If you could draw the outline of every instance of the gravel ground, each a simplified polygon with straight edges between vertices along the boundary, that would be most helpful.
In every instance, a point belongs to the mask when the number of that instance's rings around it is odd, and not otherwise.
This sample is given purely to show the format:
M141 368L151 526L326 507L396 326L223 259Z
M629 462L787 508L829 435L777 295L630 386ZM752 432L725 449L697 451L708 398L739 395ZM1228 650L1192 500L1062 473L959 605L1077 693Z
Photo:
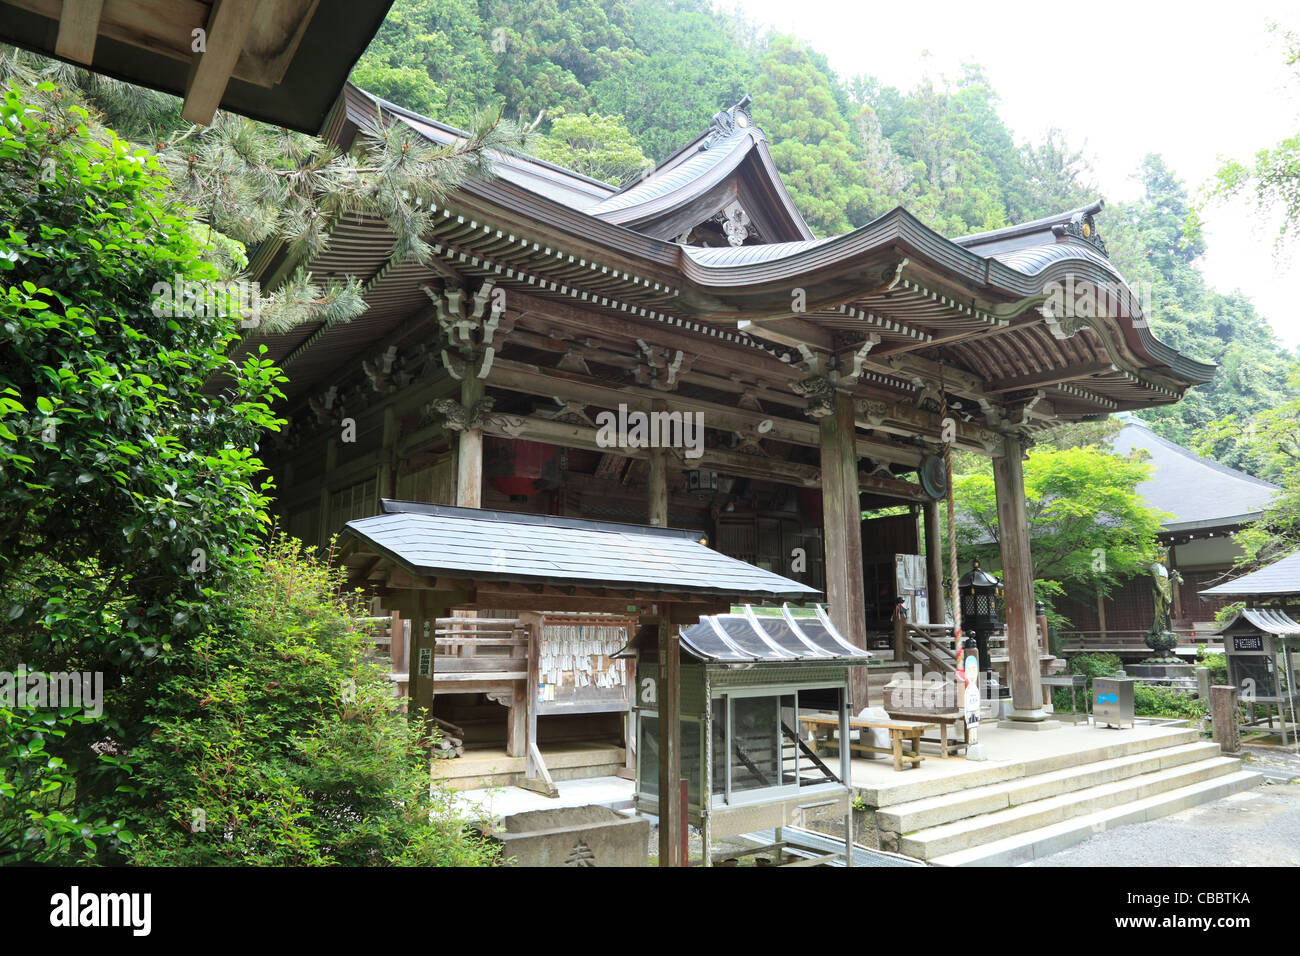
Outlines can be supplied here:
M1236 866L1300 866L1300 783L1270 783L1148 823L1128 825L1096 835L1085 842L1034 862L1031 866L1083 867L1166 866L1209 867ZM1300 756L1258 748L1245 748L1249 755L1243 769L1274 769L1300 776Z

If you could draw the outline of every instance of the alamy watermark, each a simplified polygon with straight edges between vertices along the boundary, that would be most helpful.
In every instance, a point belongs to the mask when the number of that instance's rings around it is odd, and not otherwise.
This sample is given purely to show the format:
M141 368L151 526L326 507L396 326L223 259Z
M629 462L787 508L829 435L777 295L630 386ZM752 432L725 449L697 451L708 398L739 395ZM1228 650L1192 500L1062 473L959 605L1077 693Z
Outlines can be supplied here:
M241 327L253 328L259 325L261 310L260 282L246 280L212 281L187 280L178 274L170 281L161 281L154 284L151 290L153 315L160 318L209 318L233 316L241 318Z
M601 448L683 448L687 459L702 458L704 447L703 412L629 411L626 404L619 404L617 413L605 410L596 415L595 422L598 427L596 442Z
M1047 299L1043 307L1045 313L1057 319L1084 319L1104 317L1113 317L1129 319L1142 326L1152 311L1152 286L1147 283L1136 283L1132 286L1121 283L1102 282L1080 279L1071 274L1062 281L1053 280L1044 287Z
M87 716L98 718L103 714L103 672L45 672L30 670L23 663L14 671L0 671L0 704L11 710L21 708L82 709Z

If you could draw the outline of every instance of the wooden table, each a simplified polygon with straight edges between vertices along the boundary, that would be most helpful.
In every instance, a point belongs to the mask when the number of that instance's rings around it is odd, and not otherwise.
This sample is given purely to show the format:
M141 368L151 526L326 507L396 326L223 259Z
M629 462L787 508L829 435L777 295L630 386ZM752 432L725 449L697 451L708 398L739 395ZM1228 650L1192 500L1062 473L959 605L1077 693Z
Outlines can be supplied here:
M965 714L961 712L925 713L888 709L891 718L902 721L914 721L934 723L939 727L939 738L922 738L923 743L938 743L940 748L940 758L945 759L951 756L957 756L968 741L966 729ZM949 742L948 729L951 724L960 729L960 736L954 733L951 744Z
M940 726L930 718L921 721L849 719L849 729L888 729L891 747L881 748L867 744L861 739L857 742L849 742L850 751L890 754L894 760L894 770L901 771L905 761L916 767L924 759L919 749L922 736L927 729ZM826 743L839 747L839 742L831 736L840 726L838 717L800 716L800 722L809 730L811 737L810 747L815 755L819 753L819 744ZM906 739L911 746L905 751L902 744Z

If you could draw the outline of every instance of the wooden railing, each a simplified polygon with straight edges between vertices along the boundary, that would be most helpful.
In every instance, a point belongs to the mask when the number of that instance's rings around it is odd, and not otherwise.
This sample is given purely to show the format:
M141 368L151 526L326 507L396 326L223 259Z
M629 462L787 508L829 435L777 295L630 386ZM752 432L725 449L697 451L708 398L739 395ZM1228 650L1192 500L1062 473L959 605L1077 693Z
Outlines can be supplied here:
M433 677L435 683L470 681L527 681L529 667L528 654L529 638L526 626L516 618L448 617L435 619Z
M894 658L896 662L909 660L942 673L954 673L956 669L955 652L953 648L953 630L947 625L916 624L901 618L894 622L895 629Z

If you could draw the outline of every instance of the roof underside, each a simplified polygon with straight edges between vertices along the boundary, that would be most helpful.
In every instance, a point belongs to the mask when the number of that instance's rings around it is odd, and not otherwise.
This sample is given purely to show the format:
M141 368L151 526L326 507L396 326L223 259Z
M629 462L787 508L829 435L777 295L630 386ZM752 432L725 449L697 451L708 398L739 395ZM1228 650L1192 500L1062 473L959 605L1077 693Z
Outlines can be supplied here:
M312 134L318 133L354 65L385 18L393 0L226 0L220 20L212 0L109 0L94 19L87 19L96 5L65 0L0 0L0 40L119 79L182 97L194 86L202 86L210 105L265 122ZM228 78L207 75L224 56L223 38L235 31L245 37ZM211 35L207 53L193 52L194 31L204 29ZM200 123L210 120L190 115L186 117Z
M449 270L466 279L487 279L506 289L612 317L653 343L655 327L697 340L699 353L740 366L798 362L803 346L831 356L872 342L860 381L918 397L943 361L948 391L965 400L958 413L969 420L983 418L977 397L997 404L1050 410L1042 419L1069 420L1178 401L1187 387L1210 380L1214 366L1191 361L1153 338L1141 314L1071 320L1054 317L1043 302L1053 283L1068 281L1112 287L1124 285L1094 240L1081 237L1080 221L1091 222L1091 207L1022 227L952 241L936 234L900 207L848 235L733 247L688 247L608 221L621 210L644 207L671 191L679 170L744 141L749 162L763 144L751 128L722 137L704 152L684 151L661 167L669 186L641 184L622 193L545 163L503 160L495 179L470 181L450 198L431 234L434 263L389 263L392 237L378 220L350 219L335 229L329 246L309 267L315 276L365 276L369 312L347 324L298 328L282 336L249 336L242 348L268 344L271 357L288 369L290 401L324 388L343 364L390 336L429 304L422 287L441 283ZM346 140L346 126L373 115L376 101L350 86L332 132ZM393 116L442 143L455 131L395 109ZM260 249L252 268L262 278L278 273L282 251ZM792 314L793 289L804 290L807 312Z
M372 552L384 556L409 574L433 578L599 588L609 591L651 591L757 600L807 600L820 594L816 590L713 551L701 543L696 532L546 516L383 500L383 514L346 523L345 531Z

